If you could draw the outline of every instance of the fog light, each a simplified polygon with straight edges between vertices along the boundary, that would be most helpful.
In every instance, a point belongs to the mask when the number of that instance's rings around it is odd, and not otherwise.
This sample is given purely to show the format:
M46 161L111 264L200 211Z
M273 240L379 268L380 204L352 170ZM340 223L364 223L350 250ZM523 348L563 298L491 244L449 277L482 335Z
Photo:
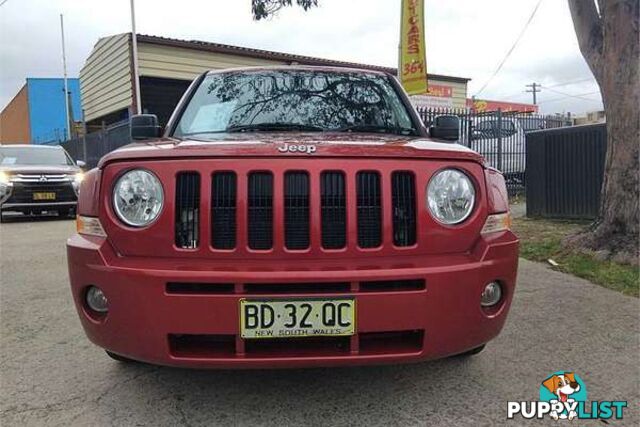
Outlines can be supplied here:
M88 306L93 310L99 313L106 313L108 310L108 301L106 297L101 289L95 286L90 286L87 291L86 296L86 301Z
M486 307L494 306L496 304L500 301L502 296L502 292L501 285L497 282L492 282L487 284L484 289L481 296L481 306Z

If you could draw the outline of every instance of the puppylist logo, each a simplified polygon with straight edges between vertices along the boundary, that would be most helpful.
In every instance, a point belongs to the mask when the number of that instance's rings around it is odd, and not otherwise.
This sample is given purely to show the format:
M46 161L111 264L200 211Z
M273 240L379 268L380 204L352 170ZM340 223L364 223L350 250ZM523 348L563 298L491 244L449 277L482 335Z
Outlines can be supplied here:
M517 414L526 419L541 419L548 417L558 420L591 419L607 420L623 418L623 410L627 405L627 401L587 401L587 389L581 378L573 372L558 371L547 378L540 384L540 400L535 402L526 402L508 401L507 419L513 419Z

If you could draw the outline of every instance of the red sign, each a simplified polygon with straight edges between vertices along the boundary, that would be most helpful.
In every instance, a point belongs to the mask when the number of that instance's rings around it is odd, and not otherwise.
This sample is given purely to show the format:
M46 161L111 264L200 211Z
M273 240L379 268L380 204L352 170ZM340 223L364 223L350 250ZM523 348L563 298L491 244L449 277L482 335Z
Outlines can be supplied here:
M450 86L446 86L433 84L429 84L428 90L425 95L438 97L449 98L453 97L453 88Z
M475 112L481 112L496 111L499 109L505 112L529 112L538 113L538 106L533 104L518 103L498 101L483 100L475 99L477 100L467 99L466 102L468 108Z

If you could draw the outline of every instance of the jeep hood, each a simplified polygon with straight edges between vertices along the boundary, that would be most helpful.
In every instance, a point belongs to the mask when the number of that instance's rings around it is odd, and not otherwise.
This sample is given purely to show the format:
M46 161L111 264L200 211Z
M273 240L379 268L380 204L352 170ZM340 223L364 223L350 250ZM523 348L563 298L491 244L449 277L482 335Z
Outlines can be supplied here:
M194 158L255 157L347 157L411 158L466 160L484 164L482 156L466 147L453 143L440 142L424 137L391 135L364 133L323 133L317 132L303 133L245 132L247 133L213 134L211 139L204 140L190 139L181 140L169 138L134 143L123 147L104 156L99 163L100 168L111 162L131 160L154 160ZM314 144L316 149L314 153L284 150L288 145Z

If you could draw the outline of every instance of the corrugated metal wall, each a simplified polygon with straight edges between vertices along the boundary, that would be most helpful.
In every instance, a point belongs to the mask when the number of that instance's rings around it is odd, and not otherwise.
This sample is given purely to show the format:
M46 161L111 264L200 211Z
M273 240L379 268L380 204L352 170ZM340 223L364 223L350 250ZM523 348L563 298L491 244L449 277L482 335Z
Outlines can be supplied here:
M526 181L527 216L536 217L583 219L592 219L598 216L600 201L600 192L603 180L606 151L606 124L598 124L554 129L528 133L526 139L526 162L527 166Z
M86 123L107 117L107 124L124 118L121 113L131 107L133 103L130 38L130 33L102 38L97 42L80 73L82 100ZM294 57L290 60L256 57L246 54L223 53L171 45L164 39L158 38L161 42L151 42L152 36L138 36L139 73L141 77L150 77L189 82L204 71L211 70L250 66L290 64L297 61ZM450 107L459 108L465 107L467 89L465 79L440 80L432 78L428 79L431 85L451 86L451 97L445 100L450 103ZM141 106L145 109L144 98ZM317 62L323 60L310 58Z
M128 108L132 103L131 59L130 50L130 33L102 38L97 42L80 72L82 107L84 109L85 121L89 122L95 119L122 109Z
M204 71L211 70L251 66L288 64L287 62L218 53L168 46L145 43L140 42L138 46L139 72L141 76L156 77L186 80L192 80Z

